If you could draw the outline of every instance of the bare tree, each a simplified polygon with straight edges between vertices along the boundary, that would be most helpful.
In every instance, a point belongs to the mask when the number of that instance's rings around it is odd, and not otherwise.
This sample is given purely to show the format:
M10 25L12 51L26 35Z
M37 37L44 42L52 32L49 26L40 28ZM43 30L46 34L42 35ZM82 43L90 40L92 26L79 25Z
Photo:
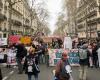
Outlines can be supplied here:
M64 21L65 15L64 14L60 14L58 17L58 19L56 25L57 27L54 34L64 34L64 30L66 22L65 19Z
M39 2L38 4L36 0L31 0L32 4L31 5L31 13L32 11L31 16L31 25L32 27L32 22L36 17L38 21L37 22L37 31L34 32L37 33L40 31L46 30L42 28L45 28L46 25L47 27L46 23L48 19L49 15L47 9L45 9L44 5L45 7L45 3L43 2ZM47 29L47 28L46 27L46 29Z

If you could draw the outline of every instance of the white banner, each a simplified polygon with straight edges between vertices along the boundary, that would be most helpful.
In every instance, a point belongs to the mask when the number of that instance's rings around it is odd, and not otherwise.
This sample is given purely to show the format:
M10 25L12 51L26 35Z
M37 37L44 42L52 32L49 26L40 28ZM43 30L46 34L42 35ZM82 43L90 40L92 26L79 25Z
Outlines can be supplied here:
M7 38L0 38L0 46L7 45Z

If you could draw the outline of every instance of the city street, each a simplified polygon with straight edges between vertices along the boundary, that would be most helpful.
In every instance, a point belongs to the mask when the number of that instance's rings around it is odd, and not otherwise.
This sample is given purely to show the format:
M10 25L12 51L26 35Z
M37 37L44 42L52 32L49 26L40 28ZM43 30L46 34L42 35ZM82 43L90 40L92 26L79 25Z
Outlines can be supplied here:
M100 0L0 0L0 80L31 80L31 78L30 74L38 74L39 70L38 67L39 65L40 71L39 76L39 80L54 80L53 69L54 71L55 67L56 64L59 69L60 66L60 72L58 69L58 74L62 75L58 75L59 79L62 80L61 78L70 77L67 75L66 77L66 72L70 72L71 68L65 65L71 64L69 65L74 65L72 68L72 73L73 80L79 80L79 65L83 65L80 67L81 75L83 76L80 76L81 80L86 79L86 75L85 74L87 66L87 65L94 68L88 68L87 71L87 80L100 80ZM37 79L37 76L35 76L35 79ZM59 62L57 61L62 60ZM49 65L49 67L46 66ZM25 69L25 71L22 70ZM27 72L27 74L24 73ZM27 76L28 73L28 78ZM65 70L66 67L66 71Z
M53 71L54 67L47 67L44 65L40 65L41 72L40 72L39 76L39 80L52 80L53 76L52 73L52 69ZM88 71L88 76L87 80L100 80L100 68L97 69L93 68L89 68ZM27 76L23 73L24 74L16 74L18 73L16 68L15 70L14 68L14 74L13 71L11 75L9 75L10 76L6 79L2 79L5 80L27 80ZM78 78L79 70L78 72L78 67L73 67L73 73L72 73L74 80L80 80ZM10 69L10 71L9 70L5 68L4 70L4 68L2 69L3 75L3 76L7 76L9 73L8 72L10 72L12 69Z

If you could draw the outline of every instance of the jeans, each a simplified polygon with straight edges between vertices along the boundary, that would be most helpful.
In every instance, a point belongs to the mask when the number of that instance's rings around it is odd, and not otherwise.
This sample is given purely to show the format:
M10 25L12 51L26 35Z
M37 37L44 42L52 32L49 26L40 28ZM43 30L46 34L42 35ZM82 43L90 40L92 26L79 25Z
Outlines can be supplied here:
M83 65L80 65L80 69L79 72L80 70L79 78L82 80L86 80L87 72L87 66Z
M48 67L49 65L49 55L45 55L45 62L47 65Z
M29 75L28 73L28 80L32 80L32 75ZM36 75L34 75L35 80L38 80L38 74Z
M98 56L94 56L93 59L93 63L96 68L98 67Z
M17 60L18 69L19 73L22 73L23 71L23 66L21 62L22 62L22 59L20 58L15 59Z

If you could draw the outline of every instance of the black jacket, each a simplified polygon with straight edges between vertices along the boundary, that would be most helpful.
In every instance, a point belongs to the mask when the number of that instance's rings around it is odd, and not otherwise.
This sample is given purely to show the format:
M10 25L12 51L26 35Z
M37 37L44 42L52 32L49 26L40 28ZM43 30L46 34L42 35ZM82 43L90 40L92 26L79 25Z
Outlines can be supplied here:
M27 50L23 44L17 44L19 45L15 45L15 47L17 50L16 58L17 57L18 58L22 58L26 56L27 54Z
M38 58L40 54L41 51L37 51L39 52L35 52L34 54L30 54L27 56L26 56L23 69L24 69L26 74L35 75L39 73L40 72L38 64L39 58ZM32 71L30 71L27 69L31 66L32 67Z

